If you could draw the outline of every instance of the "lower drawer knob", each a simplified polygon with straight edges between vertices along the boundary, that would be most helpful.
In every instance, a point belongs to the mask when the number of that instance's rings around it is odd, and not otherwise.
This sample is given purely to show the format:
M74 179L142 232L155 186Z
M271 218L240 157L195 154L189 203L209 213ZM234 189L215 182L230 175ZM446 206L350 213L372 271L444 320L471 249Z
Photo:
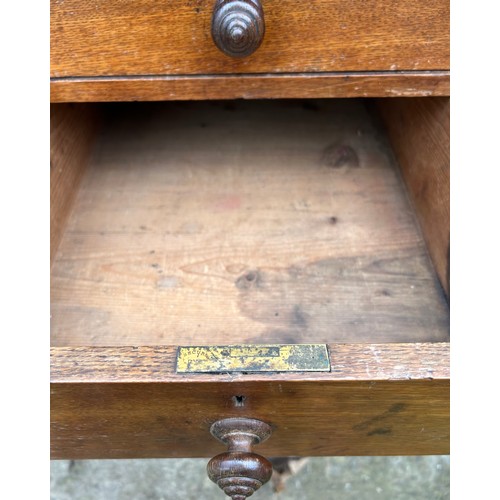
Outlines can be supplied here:
M214 423L210 430L212 435L228 446L228 451L216 456L208 463L207 470L209 478L219 486L233 500L243 500L251 495L271 478L272 472L272 464L265 458L252 452L252 446L265 441L271 434L270 426L258 420L242 418L228 418Z
M222 52L231 57L239 58L248 56L254 52L261 44L264 36L265 29L263 9L260 0L216 0L212 18L212 37L215 44Z

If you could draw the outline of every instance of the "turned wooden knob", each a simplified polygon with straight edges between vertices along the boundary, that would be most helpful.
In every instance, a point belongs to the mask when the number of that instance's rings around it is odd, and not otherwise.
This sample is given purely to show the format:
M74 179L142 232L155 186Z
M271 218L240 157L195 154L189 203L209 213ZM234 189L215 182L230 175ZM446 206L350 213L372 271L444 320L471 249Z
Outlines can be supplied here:
M254 52L261 44L264 36L265 29L263 9L259 0L216 0L212 20L212 37L217 47L224 53L229 56L239 58L248 56Z
M251 495L271 478L272 472L272 464L265 458L252 452L251 447L264 441L272 434L270 426L258 420L242 418L228 418L214 423L210 430L212 435L228 446L228 451L211 459L207 466L208 477L214 482L233 500L243 500Z

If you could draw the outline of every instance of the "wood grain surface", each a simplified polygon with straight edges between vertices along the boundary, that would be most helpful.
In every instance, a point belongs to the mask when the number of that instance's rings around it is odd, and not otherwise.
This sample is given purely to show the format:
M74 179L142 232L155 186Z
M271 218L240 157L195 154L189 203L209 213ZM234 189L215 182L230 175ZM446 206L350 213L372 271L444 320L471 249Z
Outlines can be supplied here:
M151 101L178 100L285 98L381 97L414 96L448 96L450 92L450 76L448 71L394 71L392 72L362 72L275 74L254 74L226 75L122 77L55 78L51 79L51 102Z
M378 101L378 107L384 120L396 155L401 166L401 170L414 206L433 262L443 287L449 296L450 290L450 101L448 97L429 99L399 99Z
M200 457L214 456L225 448L209 434L210 425L218 419L238 416L263 420L273 427L273 436L259 447L259 453L267 457L280 456L449 454L449 344L344 344L329 344L332 366L332 373L242 374L179 375L175 373L175 347L93 348L52 348L51 418L51 454L54 459Z
M116 1L90 0L51 0L51 77L85 76L218 74L346 71L439 70L449 70L449 2L445 0L383 0L310 0L264 1L264 5L266 32L262 46L250 57L239 60L226 56L214 46L210 30L214 0L176 0L165 2L154 0Z
M333 381L362 380L366 381L445 380L450 379L449 354L449 343L437 343L338 344L327 344L331 368L330 372L295 372L277 373L267 372L245 373L240 372L226 373L176 373L178 346L146 346L96 347L92 346L70 347L51 347L51 384L88 383L102 384L121 383L165 383L222 382L245 381L249 382L284 381Z
M50 215L51 247L50 252L52 264L79 185L91 153L91 148L96 131L96 110L91 106L67 104L51 105L50 112Z
M51 337L53 346L338 342L390 342L447 341L449 332L449 311L427 255L427 251L386 143L359 101L315 101L225 102L107 105L110 115L79 193L51 272Z

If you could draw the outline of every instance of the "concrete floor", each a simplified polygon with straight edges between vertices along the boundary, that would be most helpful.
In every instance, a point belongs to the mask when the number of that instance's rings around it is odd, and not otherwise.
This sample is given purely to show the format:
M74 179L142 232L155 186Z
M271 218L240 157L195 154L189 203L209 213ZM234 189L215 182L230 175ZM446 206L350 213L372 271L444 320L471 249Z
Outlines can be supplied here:
M265 485L250 498L257 500L271 499L282 500L374 500L433 500L448 499L450 495L449 466L449 456L427 456L423 457L344 457L310 458L300 470L285 483L285 490L274 494L271 482ZM206 466L208 459L154 459L148 460L113 460L55 461L51 462L51 500L225 500L225 495L206 476Z

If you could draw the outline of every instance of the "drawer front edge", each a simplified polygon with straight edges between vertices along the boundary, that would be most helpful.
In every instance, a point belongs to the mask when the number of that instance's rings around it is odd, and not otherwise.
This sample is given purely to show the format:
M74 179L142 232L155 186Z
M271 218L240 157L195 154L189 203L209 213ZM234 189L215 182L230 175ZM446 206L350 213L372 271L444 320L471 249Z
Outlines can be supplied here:
M273 437L261 446L261 453L268 456L398 455L449 454L449 343L433 344L385 344L381 345L329 344L332 371L327 373L175 374L176 347L100 348L52 348L51 418L51 446L53 459L205 457L218 453L222 448L209 434L211 423L223 418L238 416L263 420L273 426Z

